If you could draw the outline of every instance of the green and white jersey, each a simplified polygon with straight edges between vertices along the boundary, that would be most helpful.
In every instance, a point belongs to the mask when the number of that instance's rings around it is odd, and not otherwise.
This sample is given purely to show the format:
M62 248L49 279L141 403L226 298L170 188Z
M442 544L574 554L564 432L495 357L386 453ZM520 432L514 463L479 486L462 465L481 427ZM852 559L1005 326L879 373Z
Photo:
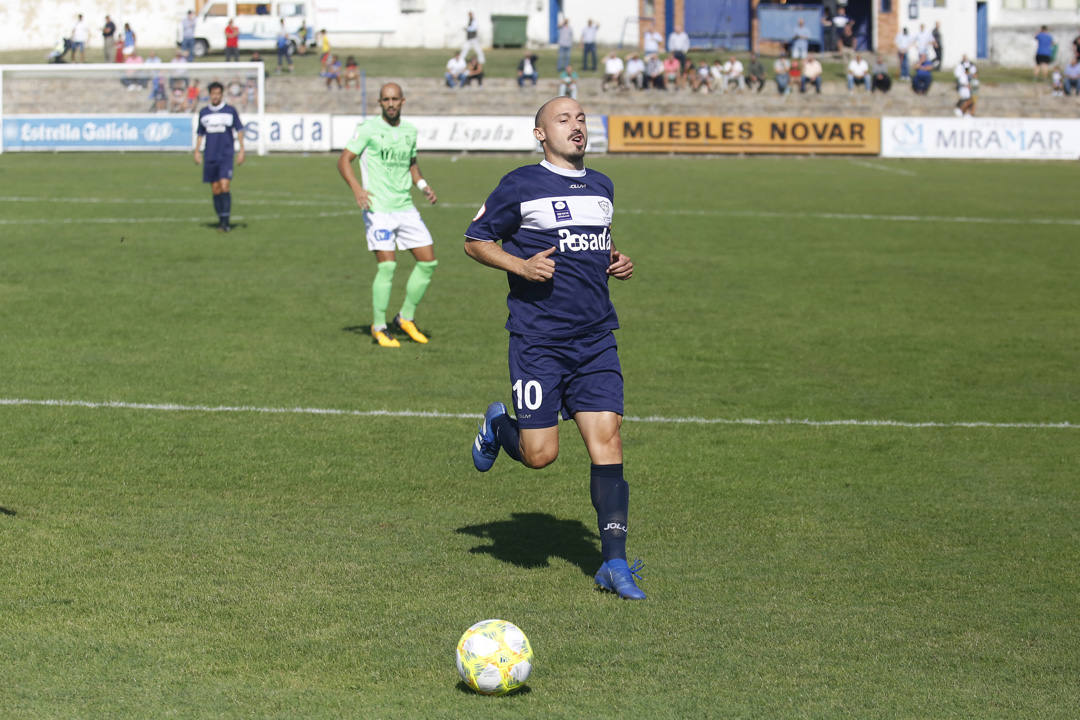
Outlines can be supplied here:
M346 148L359 156L362 184L372 197L371 210L377 212L394 212L414 208L411 197L412 180L409 168L417 153L417 129L402 119L397 126L390 126L380 114L358 125Z

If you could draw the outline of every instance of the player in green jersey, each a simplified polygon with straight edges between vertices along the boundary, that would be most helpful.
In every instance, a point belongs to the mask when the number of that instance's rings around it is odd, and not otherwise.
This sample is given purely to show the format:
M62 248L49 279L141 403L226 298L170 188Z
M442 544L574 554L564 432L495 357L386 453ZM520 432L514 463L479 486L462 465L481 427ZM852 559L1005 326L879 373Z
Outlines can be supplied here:
M377 269L372 288L373 307L372 336L381 347L399 347L400 343L387 331L386 315L396 263L395 249L410 250L417 262L407 282L405 300L394 321L395 325L415 342L427 344L428 340L417 328L414 322L415 311L429 284L437 263L433 250L433 240L412 201L411 186L415 183L432 205L437 201L436 194L424 179L417 164L416 127L401 120L401 110L405 100L401 87L393 82L380 87L379 100L382 113L360 124L338 159L337 167L363 212L368 248L375 253ZM352 163L359 155L362 179L357 179Z

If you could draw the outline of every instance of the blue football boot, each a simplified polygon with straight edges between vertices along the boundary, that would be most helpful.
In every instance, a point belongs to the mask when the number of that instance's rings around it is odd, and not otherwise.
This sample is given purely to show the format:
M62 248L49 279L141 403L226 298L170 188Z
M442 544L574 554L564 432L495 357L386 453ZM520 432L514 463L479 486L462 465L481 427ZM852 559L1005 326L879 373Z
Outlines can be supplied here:
M636 586L635 578L641 580L640 572L644 566L643 562L639 559L634 562L633 566L628 566L626 559L611 559L604 562L595 575L595 582L600 589L617 594L620 598L637 600L646 599L646 594Z
M482 472L488 471L493 465L499 453L499 447L491 421L499 416L508 414L506 407L502 402L494 402L489 405L479 426L477 434L472 447L472 456L475 468Z

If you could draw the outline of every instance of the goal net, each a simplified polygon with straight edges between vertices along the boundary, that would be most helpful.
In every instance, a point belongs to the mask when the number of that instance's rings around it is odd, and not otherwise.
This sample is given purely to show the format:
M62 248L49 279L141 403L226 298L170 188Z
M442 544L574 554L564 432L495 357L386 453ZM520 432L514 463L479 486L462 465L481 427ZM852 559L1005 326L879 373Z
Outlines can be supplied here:
M199 109L208 103L208 86L215 81L223 84L225 101L237 109L243 121L263 119L265 95L265 66L261 63L245 62L215 63L145 62L141 63L88 64L0 65L0 152L82 150L90 151L191 150L194 145L195 123ZM259 133L258 154L266 154L265 133Z

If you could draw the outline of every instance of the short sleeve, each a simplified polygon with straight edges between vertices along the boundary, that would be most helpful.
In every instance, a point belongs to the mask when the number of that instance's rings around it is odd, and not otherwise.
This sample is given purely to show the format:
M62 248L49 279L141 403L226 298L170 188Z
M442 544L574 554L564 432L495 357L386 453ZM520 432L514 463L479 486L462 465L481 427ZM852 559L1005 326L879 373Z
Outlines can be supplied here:
M520 199L514 189L514 183L510 176L506 176L489 196L476 215L466 231L465 235L468 239L487 241L497 241L510 239L520 226L521 220Z
M201 136L205 136L207 133L204 125L202 121L203 114L201 112L197 120L197 135Z
M346 145L346 149L357 155L361 155L369 141L370 134L365 127L366 123L360 123L356 128L351 139Z
M235 108L231 108L234 122L233 123L233 129L238 133L243 131L244 127L239 115Z

